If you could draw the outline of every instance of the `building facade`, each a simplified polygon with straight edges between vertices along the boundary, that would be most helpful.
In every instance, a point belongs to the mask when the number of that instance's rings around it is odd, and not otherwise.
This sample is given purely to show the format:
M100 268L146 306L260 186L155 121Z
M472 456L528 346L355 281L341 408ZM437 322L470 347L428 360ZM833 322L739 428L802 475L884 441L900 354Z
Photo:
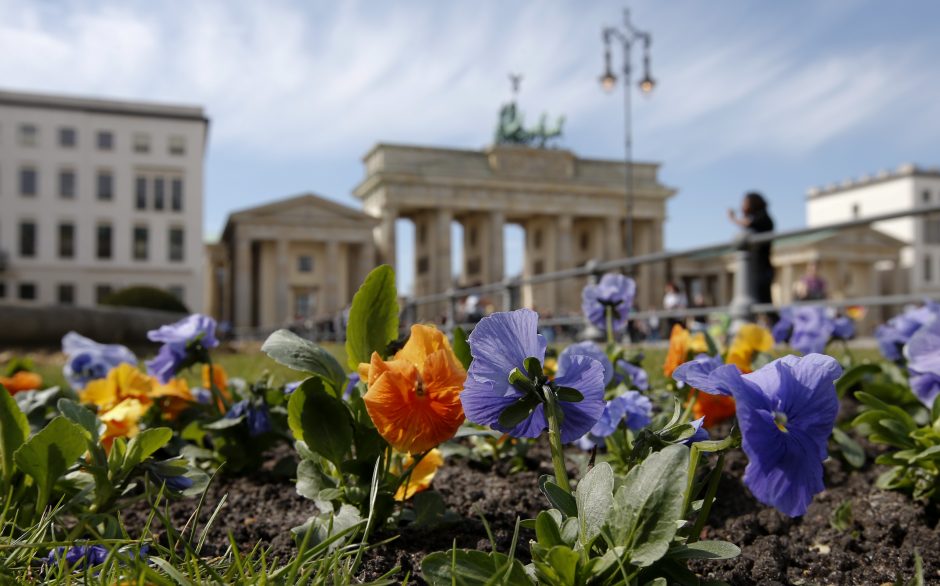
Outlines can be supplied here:
M145 285L165 289L180 298L192 312L203 310L203 165L209 121L201 108L183 106L6 92L0 94L0 303L94 306L111 292L128 286Z
M893 171L882 171L877 174L826 186L811 188L807 194L807 224L812 227L872 216L915 209L919 206L935 206L940 204L940 168L923 168L906 163ZM934 216L904 218L873 224L874 228L904 243L901 255L899 272L895 274L893 267L884 263L877 268L886 272L886 278L897 282L896 293L927 294L940 294L940 217Z
M504 225L512 223L525 230L523 273L525 277L581 266L590 260L622 259L626 252L626 167L623 162L582 158L567 150L500 144L481 150L448 149L379 143L365 156L366 178L353 190L367 214L379 219L374 236L380 261L395 265L396 221L407 219L415 225L415 296L442 293L452 288L501 282L504 278ZM666 217L666 202L676 192L658 181L658 164L634 163L631 168L634 200L633 249L636 256L663 250L663 223ZM580 311L580 295L585 279L569 279L561 282L527 285L522 291L522 303L548 314L572 314ZM645 309L660 303L665 275L662 266L646 265L637 271L638 305ZM463 233L461 266L455 271L451 264L453 223L460 223ZM420 306L418 319L440 320L444 304Z
M230 214L219 242L208 246L205 275L207 280L206 312L231 324L236 333L264 332L283 327L307 329L317 326L335 327L332 322L349 304L355 291L376 263L372 232L378 221L360 211L312 194L303 194Z

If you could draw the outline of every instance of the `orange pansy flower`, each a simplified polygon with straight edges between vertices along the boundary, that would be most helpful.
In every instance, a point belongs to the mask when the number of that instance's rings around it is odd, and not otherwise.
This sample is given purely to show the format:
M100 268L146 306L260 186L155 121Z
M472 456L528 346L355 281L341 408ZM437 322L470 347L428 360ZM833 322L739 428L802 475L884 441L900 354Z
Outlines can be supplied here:
M0 385L3 385L12 396L22 391L37 390L42 386L42 377L36 373L27 371L18 371L10 377L0 377Z
M443 464L443 456L439 449L433 449L426 454L412 471L410 477L399 487L394 496L395 500L402 501L408 500L417 493L425 490L429 488L438 468ZM410 455L405 458L403 465L405 470L414 464L414 461Z
M202 386L207 389L211 388L210 381L215 383L215 386L222 392L227 394L228 384L228 380L227 373L221 365L214 364L211 369L211 379L210 376L210 369L208 364L203 364L202 369Z
M694 418L698 418L705 417L704 426L709 428L735 415L736 409L734 398L727 396L717 395L696 391L696 401L693 407Z
M161 407L161 412L170 420L174 419L191 404L194 400L188 384L185 379L175 378L163 385L156 385L151 396Z
M127 363L122 363L110 370L106 378L90 381L80 395L82 403L93 403L103 410L109 409L127 398L136 398L149 403L151 394L155 385L154 379L140 371L137 367Z
M106 429L100 440L105 449L109 452L115 438L120 437L133 438L140 432L139 421L150 407L150 402L145 403L135 398L127 398L104 413L99 415L99 419L106 425Z
M679 324L674 324L670 335L668 351L665 359L663 372L666 377L671 377L676 368L687 361L691 337L688 331Z
M726 364L735 364L744 373L752 372L752 362L755 354L759 352L768 352L773 348L774 340L771 332L765 328L755 324L743 324L737 333L730 347L725 360Z
M446 337L434 327L413 325L408 343L390 360L384 362L377 353L373 353L370 364L360 364L359 371L369 388L363 399L367 410L379 433L393 448L404 453L422 453L453 437L464 418L459 396L466 378L466 372L455 356Z

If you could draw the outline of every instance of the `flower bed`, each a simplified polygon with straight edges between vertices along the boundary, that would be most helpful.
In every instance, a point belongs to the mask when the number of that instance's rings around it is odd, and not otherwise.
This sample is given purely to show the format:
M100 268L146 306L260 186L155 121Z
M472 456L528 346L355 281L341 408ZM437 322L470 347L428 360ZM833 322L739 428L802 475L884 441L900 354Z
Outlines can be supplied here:
M940 308L931 304L905 312L878 330L882 360L825 351L853 336L852 320L814 308L788 308L772 332L750 323L730 332L722 319L696 332L675 326L666 356L644 356L617 341L627 322L635 284L623 275L609 275L584 291L584 314L607 338L550 349L538 332L538 315L526 309L485 317L468 336L458 329L450 339L434 327L417 325L400 337L393 273L380 266L359 289L350 312L345 365L326 350L283 330L272 335L262 348L272 360L298 372L289 382L261 373L247 380L230 377L214 357L218 343L213 320L197 315L152 332L157 356L140 364L130 350L70 335L65 339L67 389L44 389L28 362L12 361L0 383L0 486L3 496L0 578L26 582L99 581L316 583L326 578L376 583L487 584L801 584L929 583L940 578L937 500L940 430Z

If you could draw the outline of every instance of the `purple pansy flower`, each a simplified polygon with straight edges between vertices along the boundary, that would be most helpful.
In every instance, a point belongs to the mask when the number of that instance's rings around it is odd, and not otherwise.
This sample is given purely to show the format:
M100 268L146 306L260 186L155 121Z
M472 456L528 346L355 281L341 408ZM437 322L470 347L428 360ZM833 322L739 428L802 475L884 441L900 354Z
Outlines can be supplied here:
M940 316L927 325L919 329L910 339L904 349L904 353L907 360L910 373L910 383L912 391L927 408L931 408L935 399L940 393Z
M923 306L908 309L903 313L894 317L884 324L877 327L875 333L879 348L885 358L892 361L900 361L902 357L902 348L920 328L933 322L940 314L940 304L928 300Z
M591 435L599 438L610 436L623 420L628 428L635 431L649 425L652 419L652 404L649 398L636 391L631 390L607 402L605 409L595 425L590 430Z
M98 379L105 378L110 370L122 363L137 364L137 358L127 347L117 344L101 344L79 334L73 331L66 334L62 340L62 350L66 357L66 362L63 368L63 374L74 390L81 390L89 381Z
M499 423L500 416L507 408L526 396L526 392L517 388L508 381L515 368L525 372L525 360L531 357L543 363L547 340L537 332L538 314L525 308L511 312L498 312L484 318L475 326L468 340L473 360L460 398L467 418L471 422L488 426L516 437L538 437L548 426L541 401L522 422L509 429ZM572 402L559 400L558 405L563 414L561 425L561 442L569 443L584 435L595 423L604 410L604 367L595 360L586 356L569 354L559 358L559 370L553 382L538 380L539 385L553 385L577 389L583 396L582 401Z
M283 391L285 395L291 395L299 388L303 381L292 381L294 382L289 382L285 384Z
M74 569L85 567L97 566L105 562L108 555L108 551L103 545L74 545L67 549L63 546L55 547L48 555L46 561L51 566L59 564L59 559L63 556L68 565Z
M822 461L827 457L827 445L838 410L838 399L833 384L842 375L842 368L834 358L818 354L810 354L803 357L786 356L770 363L752 373L742 375L735 365L725 365L714 371L696 387L708 393L733 396L736 402L737 418L742 433L742 447L749 459L743 481L759 501L772 506L791 517L804 514L814 495L824 489Z
M360 375L356 372L352 372L347 375L348 381L343 394L343 399L348 400L351 396L353 391L356 387L361 381Z
M585 356L595 360L603 366L604 372L604 383L605 387L609 384L614 375L614 371L613 366L610 361L605 352L598 347L594 342L588 341L568 345L559 355L559 365L562 360L566 360L565 356Z
M828 316L824 307L820 306L796 306L784 308L780 314L780 319L771 331L776 342L788 342L790 346L804 354L819 353L823 351L830 340L837 332L837 322ZM855 332L850 319L847 325L844 321L838 323L838 332L845 340Z
M647 372L641 367L634 364L626 360L621 359L616 362L614 376L618 383L623 382L626 384L628 379L631 387L642 391L649 391L649 380Z
M708 385L708 377L715 370L724 365L720 357L713 357L704 353L700 353L692 360L679 365L673 372L673 379L681 383L687 384L696 389L701 389L703 385Z
M582 292L582 310L588 320L595 326L604 331L607 329L606 316L607 308L612 308L612 327L614 331L622 331L626 325L636 292L636 284L634 280L619 273L608 273L603 275L598 284L594 285L587 285Z
M193 314L177 322L148 332L148 337L151 341L163 343L155 358L147 362L148 372L165 384L182 369L198 362L204 362L207 357L207 350L218 346L219 342L215 335L216 323L213 318L199 314Z
M267 406L263 403L258 406L253 405L249 400L242 400L232 405L228 412L226 413L225 418L232 419L244 417L251 437L255 437L271 431L271 426L269 414Z
M704 416L689 422L695 430L694 434L682 442L688 445L703 441L708 441L710 438L708 430L703 427L705 416Z

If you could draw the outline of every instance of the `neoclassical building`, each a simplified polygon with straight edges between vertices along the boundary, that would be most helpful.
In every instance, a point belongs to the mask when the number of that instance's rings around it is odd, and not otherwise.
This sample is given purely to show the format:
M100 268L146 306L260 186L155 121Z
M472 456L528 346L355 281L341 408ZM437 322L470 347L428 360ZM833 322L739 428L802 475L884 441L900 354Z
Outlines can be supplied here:
M338 315L348 304L359 285L374 265L373 229L379 222L360 211L308 193L236 212L229 216L219 242L207 247L206 273L207 287L206 305L208 313L232 324L236 332L267 331L286 326L310 324Z
M207 310L242 331L265 330L301 322L330 320L348 306L354 292L369 270L380 263L395 264L396 223L404 219L415 223L414 295L441 293L453 288L499 282L505 278L504 226L515 223L525 229L524 274L528 276L579 266L591 260L617 259L625 255L626 176L624 162L581 158L568 150L502 144L480 151L387 144L379 144L364 156L365 177L353 192L362 202L363 212L308 193L231 214L220 241L207 249ZM633 249L637 255L662 250L666 202L676 192L658 181L658 164L636 162L633 167L634 214ZM578 313L583 279L525 287L522 302L548 314ZM639 270L639 305L645 308L658 303L666 276L662 266ZM452 267L452 224L463 225L462 266ZM420 306L417 319L440 319L444 304Z
M396 221L403 218L415 223L415 296L437 293L456 287L493 283L504 279L504 225L512 223L525 230L524 277L580 266L588 261L624 258L626 248L626 165L620 161L580 158L572 151L500 144L481 150L449 149L379 143L364 157L366 176L353 192L369 215L381 220L374 233L380 262L395 262ZM634 203L633 250L639 255L662 250L666 202L676 192L658 181L658 163L634 163L632 167ZM582 280L528 286L523 291L523 304L554 315L579 311ZM662 267L643 267L638 273L638 302L642 307L659 301L665 277ZM451 265L451 224L458 221L463 227L463 261L457 272ZM432 320L441 309L432 305L419 307L419 318Z

